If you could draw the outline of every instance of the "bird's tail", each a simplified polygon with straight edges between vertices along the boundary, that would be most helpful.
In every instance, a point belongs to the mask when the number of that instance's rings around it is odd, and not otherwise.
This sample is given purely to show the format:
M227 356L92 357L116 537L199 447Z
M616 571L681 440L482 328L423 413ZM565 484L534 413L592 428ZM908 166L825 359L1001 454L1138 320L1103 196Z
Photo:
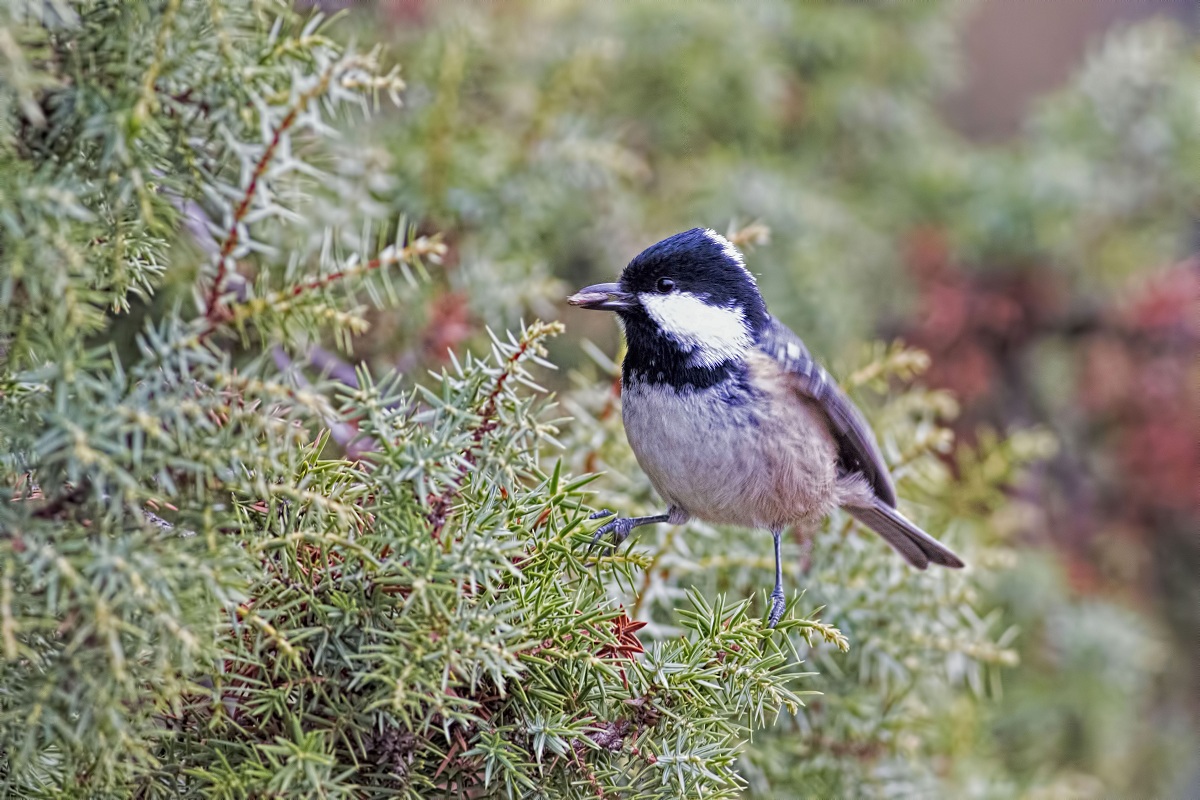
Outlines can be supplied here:
M924 570L931 563L951 568L960 568L965 565L951 550L901 515L898 511L876 498L871 507L844 507L848 513L879 535L914 567Z

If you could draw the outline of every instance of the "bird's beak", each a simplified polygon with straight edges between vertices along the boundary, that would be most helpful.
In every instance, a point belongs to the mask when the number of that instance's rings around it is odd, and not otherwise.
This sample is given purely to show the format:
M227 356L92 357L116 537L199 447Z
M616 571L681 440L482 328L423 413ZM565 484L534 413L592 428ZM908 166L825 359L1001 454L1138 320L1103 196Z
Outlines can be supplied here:
M617 283L605 283L588 286L567 298L568 304L586 309L616 311L629 308L637 304L634 295L623 291Z

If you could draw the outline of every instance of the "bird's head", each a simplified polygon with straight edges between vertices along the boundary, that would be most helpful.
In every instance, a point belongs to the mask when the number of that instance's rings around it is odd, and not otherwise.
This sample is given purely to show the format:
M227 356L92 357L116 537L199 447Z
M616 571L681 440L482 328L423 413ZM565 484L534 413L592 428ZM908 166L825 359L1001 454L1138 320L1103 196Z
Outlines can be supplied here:
M588 286L568 298L568 303L582 308L615 311L624 325L631 358L650 351L692 368L711 369L742 358L767 320L766 307L753 277L746 268L741 254L733 244L712 230L697 228L666 238L637 255L623 271L618 282Z

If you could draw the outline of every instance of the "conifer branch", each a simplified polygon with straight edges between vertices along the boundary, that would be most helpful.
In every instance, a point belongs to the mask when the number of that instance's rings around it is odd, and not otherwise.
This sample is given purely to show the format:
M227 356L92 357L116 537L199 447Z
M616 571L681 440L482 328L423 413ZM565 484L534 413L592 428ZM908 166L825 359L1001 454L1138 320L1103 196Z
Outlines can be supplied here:
M241 197L234 210L230 224L221 247L216 257L217 272L212 281L204 303L204 315L209 320L210 328L215 325L222 313L220 303L227 274L231 266L230 259L240 240L240 228L257 193L259 182L265 174L283 139L310 102L324 94L340 64L335 63L328 66L311 88L299 94L281 121L274 129L265 149L255 165Z
M504 391L507 383L516 373L521 362L530 356L544 356L544 350L539 342L546 337L556 335L564 329L561 323L536 323L527 328L505 359L487 394L474 412L479 419L471 431L471 443L459 453L457 470L448 487L432 499L427 517L433 539L439 539L452 505L469 473L476 465L478 449L487 435L497 427L497 403Z
M208 333L224 320L225 312L221 302L227 277L233 267L232 257L241 239L241 228L258 193L258 188L285 139L313 102L326 95L334 83L347 90L358 91L365 89L387 88L394 93L401 83L391 75L376 79L369 76L369 70L374 67L373 58L349 55L333 61L318 76L311 86L297 94L292 100L280 122L273 128L264 149L251 170L249 179L234 209L220 249L216 256L217 271L210 285L203 304L204 317L208 320ZM297 287L297 295L323 284L318 281L308 288ZM389 261L384 255L380 267Z
M446 253L446 247L437 236L421 236L401 247L388 246L377 257L361 263L352 260L334 271L299 282L285 289L270 293L260 298L254 298L232 305L225 318L232 323L256 317L269 310L279 313L287 313L292 302L304 295L328 288L338 282L362 277L381 269L400 264L407 264L419 259L429 259L435 263Z

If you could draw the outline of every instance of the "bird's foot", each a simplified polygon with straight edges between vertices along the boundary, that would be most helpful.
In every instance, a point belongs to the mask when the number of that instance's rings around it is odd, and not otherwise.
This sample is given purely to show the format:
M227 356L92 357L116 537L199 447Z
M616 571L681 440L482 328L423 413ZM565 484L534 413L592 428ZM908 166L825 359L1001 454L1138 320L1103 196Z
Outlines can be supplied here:
M588 547L587 553L590 554L591 550L598 545L603 538L610 536L611 542L605 549L606 553L619 546L625 541L634 527L632 518L615 517L615 512L607 509L603 509L590 514L588 519L598 519L613 516L613 519L596 530Z
M786 607L785 596L782 589L776 588L772 593L770 597L771 601L771 608L768 618L768 628L774 628L782 617Z

